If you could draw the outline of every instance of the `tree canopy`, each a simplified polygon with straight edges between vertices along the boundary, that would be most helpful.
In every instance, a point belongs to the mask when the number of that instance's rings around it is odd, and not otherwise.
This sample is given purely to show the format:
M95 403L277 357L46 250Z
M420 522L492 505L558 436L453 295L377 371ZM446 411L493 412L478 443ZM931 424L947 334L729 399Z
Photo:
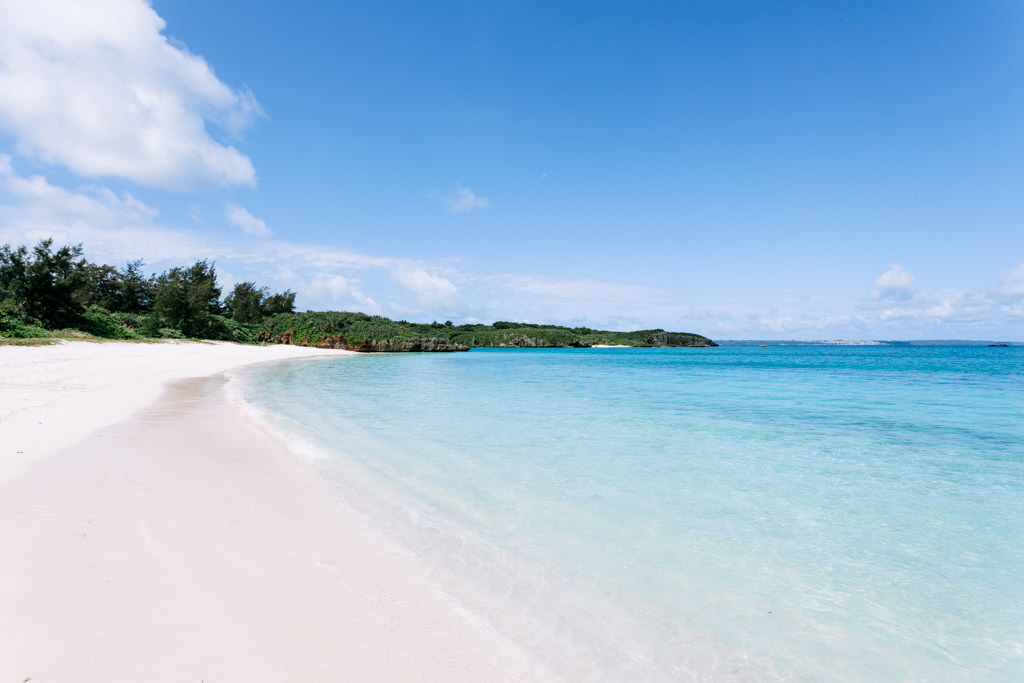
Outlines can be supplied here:
M81 244L54 248L53 239L44 239L33 248L0 246L0 334L9 336L17 329L34 334L33 330L73 328L104 336L129 337L180 336L252 341L257 325L267 316L293 312L296 294L290 290L268 295L268 290L251 282L238 283L222 302L215 264L202 259L189 266L172 267L159 275L145 276L141 259L130 262L123 268L89 262L84 258Z
M0 248L0 298L14 302L21 307L26 315L39 321L44 325L54 327L63 325L84 309L83 302L88 283L81 245L65 246L53 251L53 239L41 240L31 251L23 245L13 250L8 244Z

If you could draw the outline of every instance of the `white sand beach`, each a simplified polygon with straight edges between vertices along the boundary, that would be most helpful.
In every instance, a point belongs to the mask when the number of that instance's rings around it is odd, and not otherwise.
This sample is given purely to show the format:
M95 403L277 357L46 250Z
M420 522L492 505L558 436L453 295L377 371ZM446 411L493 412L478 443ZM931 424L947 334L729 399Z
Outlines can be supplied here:
M224 372L249 363L346 353L285 346L264 347L189 343L139 344L75 342L43 347L0 347L0 639L0 681L62 682L219 681L510 680L544 678L525 656L422 577L416 559L375 531L363 516L346 505L309 464L291 452L227 399Z

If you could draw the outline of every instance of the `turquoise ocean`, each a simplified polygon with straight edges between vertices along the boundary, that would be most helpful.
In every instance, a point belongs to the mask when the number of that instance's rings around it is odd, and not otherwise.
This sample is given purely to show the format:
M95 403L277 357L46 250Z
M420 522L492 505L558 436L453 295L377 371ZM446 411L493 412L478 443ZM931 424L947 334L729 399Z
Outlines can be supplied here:
M706 349L636 349L474 350L467 353L368 355L254 367L241 376L241 393L250 406L317 466L338 492L396 542L419 557L431 581L499 635L521 646L549 671L567 680L1024 681L1024 346L728 346Z

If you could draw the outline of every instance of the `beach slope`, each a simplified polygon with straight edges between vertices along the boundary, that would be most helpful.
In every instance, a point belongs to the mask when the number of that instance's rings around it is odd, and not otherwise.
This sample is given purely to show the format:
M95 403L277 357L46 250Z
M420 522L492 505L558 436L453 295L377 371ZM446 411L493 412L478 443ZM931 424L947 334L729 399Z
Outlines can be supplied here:
M296 457L226 398L224 370L246 363L312 354L317 350L198 345L69 344L31 349L0 348L0 362L6 379L0 386L0 423L4 449L27 451L0 483L0 671L11 681L208 681L509 680L544 677L525 657L422 577L414 558L374 530L371 523L346 504L307 463Z

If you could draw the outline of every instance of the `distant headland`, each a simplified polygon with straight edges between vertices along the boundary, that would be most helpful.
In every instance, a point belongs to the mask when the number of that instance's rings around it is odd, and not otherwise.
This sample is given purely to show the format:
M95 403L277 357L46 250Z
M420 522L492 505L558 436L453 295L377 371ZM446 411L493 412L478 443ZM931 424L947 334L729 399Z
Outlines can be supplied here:
M597 346L658 347L714 347L717 343L698 334L671 332L659 329L624 332L595 330L587 327L570 327L499 321L490 325L478 324L455 325L451 322L422 324L357 313L335 312L309 312L277 315L265 321L256 339L262 341L371 352L431 351L467 351L473 348L581 348Z

